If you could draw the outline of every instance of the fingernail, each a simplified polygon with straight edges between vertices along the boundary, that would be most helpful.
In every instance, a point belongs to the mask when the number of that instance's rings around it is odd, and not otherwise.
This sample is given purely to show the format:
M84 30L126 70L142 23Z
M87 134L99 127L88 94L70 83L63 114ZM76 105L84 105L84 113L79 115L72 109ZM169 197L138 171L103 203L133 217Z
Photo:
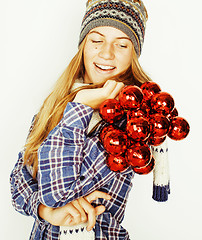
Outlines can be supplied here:
M107 197L108 201L109 200L112 198L109 194Z
M82 216L81 221L85 221L87 219L83 217Z
M93 228L87 227L87 231L91 231L92 229Z

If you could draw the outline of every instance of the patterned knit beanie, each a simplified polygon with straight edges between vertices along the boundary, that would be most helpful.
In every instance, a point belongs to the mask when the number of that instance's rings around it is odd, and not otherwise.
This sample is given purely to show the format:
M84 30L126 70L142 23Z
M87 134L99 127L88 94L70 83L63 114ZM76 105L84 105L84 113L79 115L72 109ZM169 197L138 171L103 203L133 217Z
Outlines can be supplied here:
M134 45L134 47L138 57L140 56L144 39L146 23L148 17L146 9L144 5L141 0L88 0L86 7L86 12L82 22L79 43L80 44L91 29L101 26L109 26L114 27L120 30L129 36Z

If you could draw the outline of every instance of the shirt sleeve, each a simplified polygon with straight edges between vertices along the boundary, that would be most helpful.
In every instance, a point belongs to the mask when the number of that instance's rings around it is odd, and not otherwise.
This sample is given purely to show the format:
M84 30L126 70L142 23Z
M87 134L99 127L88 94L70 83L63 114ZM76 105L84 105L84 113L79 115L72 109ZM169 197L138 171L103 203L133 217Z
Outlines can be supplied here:
M15 210L26 216L31 216L38 220L39 222L44 223L47 221L41 219L38 215L38 207L40 203L38 196L38 185L37 181L33 179L26 166L24 166L23 162L23 151L21 151L18 156L18 160L14 168L11 173L10 177L10 181L12 198L12 205L14 206Z
M44 205L51 207L59 207L65 205L65 204L88 194L99 188L112 179L117 174L111 171L107 166L105 162L106 154L103 147L99 142L98 137L89 138L86 133L93 111L93 109L85 105L74 102L69 102L64 112L63 118L60 122L49 134L46 140L43 142L38 151L38 176L39 198Z
M26 216L31 216L35 218L39 223L40 224L49 224L45 220L41 219L38 214L38 208L40 204L39 198L38 195L38 181L33 179L31 171L31 167L28 169L24 164L24 150L22 150L18 155L18 159L10 175L10 183L12 200L12 204L15 210L22 214ZM28 137L33 128L34 120L36 115L35 115L32 120L28 135Z

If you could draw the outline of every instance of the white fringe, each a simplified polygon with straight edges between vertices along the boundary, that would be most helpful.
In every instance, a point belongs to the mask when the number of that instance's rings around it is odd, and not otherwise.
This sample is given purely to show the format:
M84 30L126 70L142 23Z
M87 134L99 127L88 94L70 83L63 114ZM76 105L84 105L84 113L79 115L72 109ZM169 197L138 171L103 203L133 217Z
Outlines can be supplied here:
M87 224L88 223L84 223L69 227L67 226L60 226L60 235L59 239L62 240L95 240L95 234L93 230L89 231L86 230Z

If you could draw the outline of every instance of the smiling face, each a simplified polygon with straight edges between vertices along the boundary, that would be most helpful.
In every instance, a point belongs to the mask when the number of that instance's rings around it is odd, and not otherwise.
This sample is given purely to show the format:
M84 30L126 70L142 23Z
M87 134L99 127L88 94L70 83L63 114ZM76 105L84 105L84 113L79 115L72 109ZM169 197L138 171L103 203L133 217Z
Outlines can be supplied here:
M91 30L87 36L86 43L84 49L84 64L85 68L84 81L86 83L92 83L96 84L103 83L108 79L126 70L131 65L132 59L132 53L133 45L131 41L127 35L121 31L113 27L103 26L105 27L98 27Z

